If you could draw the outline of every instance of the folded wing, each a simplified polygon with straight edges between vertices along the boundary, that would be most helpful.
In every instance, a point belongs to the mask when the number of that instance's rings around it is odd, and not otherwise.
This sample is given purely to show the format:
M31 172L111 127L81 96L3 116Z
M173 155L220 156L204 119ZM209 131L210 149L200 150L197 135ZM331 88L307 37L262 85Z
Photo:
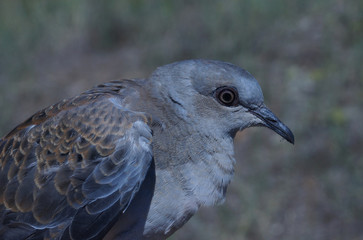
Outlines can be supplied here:
M148 125L150 120L142 113L130 111L123 107L122 99L117 93L122 87L121 83L114 82L97 88L72 99L63 101L37 113L10 133L0 141L0 202L3 218L0 223L0 235L6 236L6 230L16 229L17 224L52 236L68 234L73 238L90 238L95 236L110 224L115 216L126 209L142 182L150 165L152 155L150 143L152 135ZM64 233L65 229L70 232Z

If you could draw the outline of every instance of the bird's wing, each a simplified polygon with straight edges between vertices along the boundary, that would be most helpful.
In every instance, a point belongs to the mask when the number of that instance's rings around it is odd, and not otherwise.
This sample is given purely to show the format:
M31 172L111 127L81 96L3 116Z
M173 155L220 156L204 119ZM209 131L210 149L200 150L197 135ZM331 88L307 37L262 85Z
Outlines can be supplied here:
M3 204L9 211L16 214L16 221L28 224L35 228L51 228L55 229L69 226L71 235L88 231L88 235L94 235L101 231L113 216L127 207L143 180L152 159L152 155L150 143L152 135L148 124L151 120L142 113L129 111L122 106L122 98L115 93L122 88L115 83L103 85L72 99L63 101L37 113L10 133L0 141L0 208Z

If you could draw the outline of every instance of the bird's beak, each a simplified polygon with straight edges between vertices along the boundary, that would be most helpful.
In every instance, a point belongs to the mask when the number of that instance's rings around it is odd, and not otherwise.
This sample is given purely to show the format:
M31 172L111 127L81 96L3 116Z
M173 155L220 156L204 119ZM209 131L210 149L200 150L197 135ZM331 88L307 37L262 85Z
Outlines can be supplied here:
M294 136L291 130L284 124L265 106L262 106L256 109L251 109L250 112L263 121L262 125L267 127L271 129L281 136L285 139L292 144L294 144Z

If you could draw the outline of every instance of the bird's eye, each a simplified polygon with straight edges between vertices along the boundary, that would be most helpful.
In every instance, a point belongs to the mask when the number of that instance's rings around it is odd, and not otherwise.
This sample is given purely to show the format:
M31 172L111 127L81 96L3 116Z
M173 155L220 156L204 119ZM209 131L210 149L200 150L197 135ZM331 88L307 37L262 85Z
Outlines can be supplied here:
M236 89L231 87L221 87L216 90L216 97L218 101L222 104L226 106L236 106L238 103L238 94Z

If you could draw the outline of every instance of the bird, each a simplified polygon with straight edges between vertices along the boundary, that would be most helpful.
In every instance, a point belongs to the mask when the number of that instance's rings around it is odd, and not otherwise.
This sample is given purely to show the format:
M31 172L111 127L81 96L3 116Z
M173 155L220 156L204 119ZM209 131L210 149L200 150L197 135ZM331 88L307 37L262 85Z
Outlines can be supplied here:
M294 145L294 134L265 104L262 90L256 79L247 71L233 64L216 60L192 59L172 63L159 67L147 78L118 80L101 84L72 98L66 99L37 112L28 119L16 127L0 140L0 239L11 240L25 239L29 240L52 239L56 240L115 239L166 239L179 229L203 206L211 206L223 203L227 188L233 176L235 163L233 141L236 133L249 127L265 126Z

